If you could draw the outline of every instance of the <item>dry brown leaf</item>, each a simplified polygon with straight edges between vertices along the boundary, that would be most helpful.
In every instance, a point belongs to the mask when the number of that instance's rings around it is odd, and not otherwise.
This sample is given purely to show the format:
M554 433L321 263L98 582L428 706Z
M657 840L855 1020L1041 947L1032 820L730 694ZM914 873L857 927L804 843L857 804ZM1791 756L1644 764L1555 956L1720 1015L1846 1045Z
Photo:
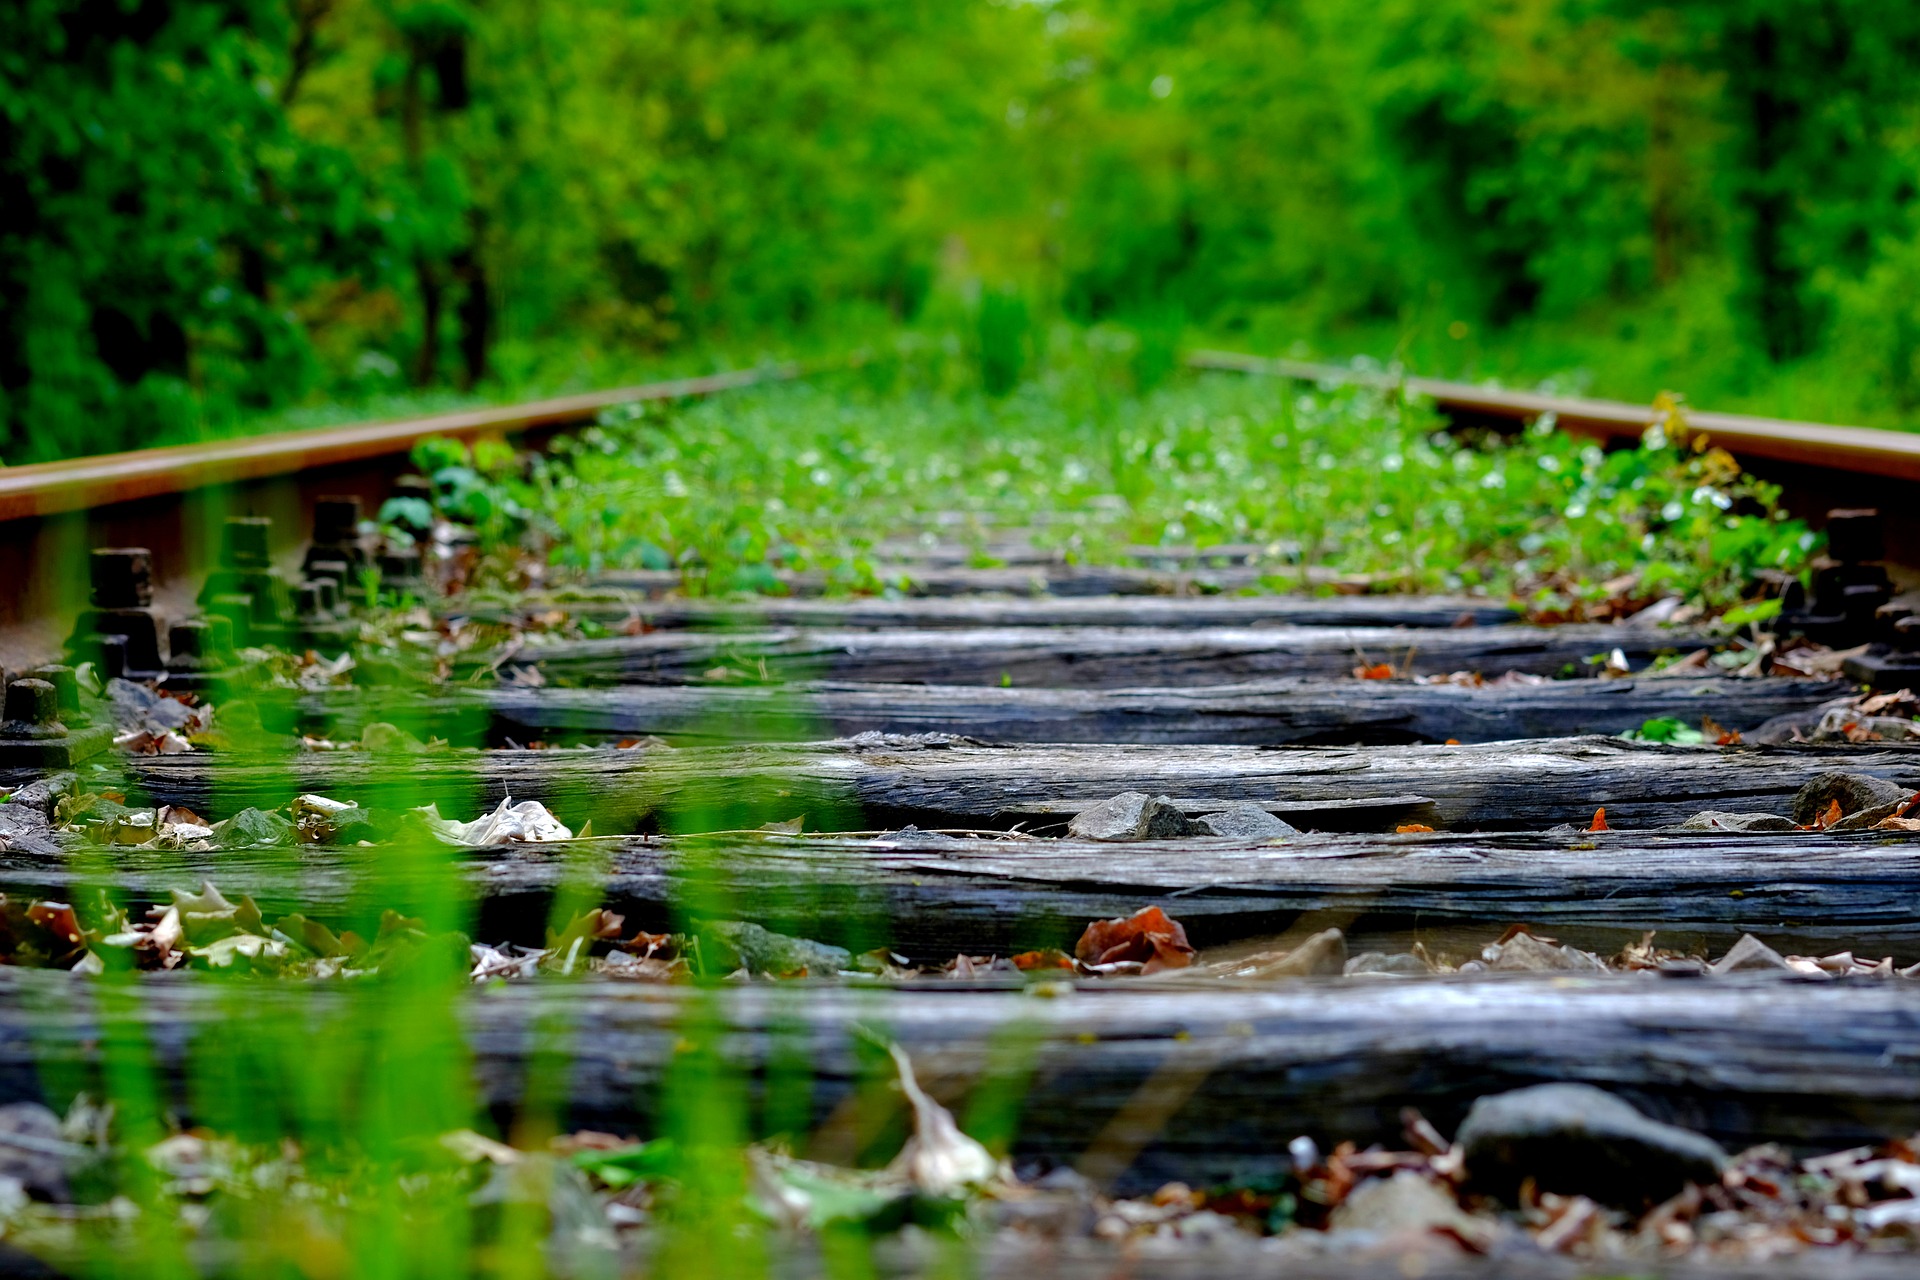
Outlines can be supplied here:
M1141 909L1132 916L1090 923L1077 943L1075 957L1089 966L1131 961L1143 963L1143 974L1188 967L1195 953L1181 925L1167 916L1159 906L1153 905Z
M1740 745L1742 738L1738 731L1730 731L1709 716L1702 718L1701 731L1706 740L1720 746Z
M1830 801L1828 808L1818 815L1813 823L1801 829L1808 830L1820 831L1831 827L1838 823L1844 815L1838 798Z

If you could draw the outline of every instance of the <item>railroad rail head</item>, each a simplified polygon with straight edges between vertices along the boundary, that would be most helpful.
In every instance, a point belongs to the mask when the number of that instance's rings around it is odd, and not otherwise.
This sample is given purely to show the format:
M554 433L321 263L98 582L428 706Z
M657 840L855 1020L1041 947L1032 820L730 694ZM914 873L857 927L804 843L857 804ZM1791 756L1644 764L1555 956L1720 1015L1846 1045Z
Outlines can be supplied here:
M1187 363L1195 369L1237 372L1328 384L1397 387L1432 400L1442 408L1523 423L1551 415L1562 430L1610 441L1637 440L1657 418L1653 408L1621 401L1548 395L1417 376L1361 370L1319 363L1206 350L1193 352ZM1920 483L1920 435L1874 428L1824 424L1688 409L1683 416L1689 428L1741 458L1844 470L1875 477Z
M1887 563L1901 588L1920 586L1920 511L1915 486L1920 484L1920 432L1801 422L1685 408L1681 414L1689 431L1735 456L1750 474L1781 486L1783 507L1817 528L1824 527L1828 511L1875 507L1887 514ZM1201 349L1186 358L1189 368L1279 378L1331 386L1370 386L1425 397L1445 412L1478 420L1526 424L1550 415L1558 429L1610 445L1637 441L1664 414L1652 406L1609 400L1548 395L1377 370Z
M623 404L689 398L804 375L803 366L787 364L610 389L507 406L470 409L420 417L157 448L12 467L0 467L0 523L88 509L163 495L406 454L419 440L436 435L465 439L562 427L589 421L599 412Z
M540 434L589 423L602 411L624 404L670 401L805 377L812 367L786 363L637 385L505 406L477 408L398 420L337 426L0 468L0 551L10 564L40 568L0 577L0 658L47 651L57 624L44 616L72 611L74 582L85 576L44 568L83 563L88 548L110 544L150 548L162 569L160 590L176 608L184 602L181 566L211 560L211 542L225 517L238 514L279 516L275 553L287 551L308 526L320 500L360 497L376 504L388 494L418 440L438 436L469 440L486 436ZM18 629L36 621L39 625L29 638Z

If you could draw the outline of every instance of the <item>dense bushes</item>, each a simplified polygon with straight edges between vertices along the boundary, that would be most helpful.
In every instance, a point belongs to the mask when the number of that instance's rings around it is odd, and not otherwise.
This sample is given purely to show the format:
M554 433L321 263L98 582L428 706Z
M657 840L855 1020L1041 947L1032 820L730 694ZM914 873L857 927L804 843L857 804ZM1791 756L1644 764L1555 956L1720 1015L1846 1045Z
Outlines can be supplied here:
M575 0L25 0L0 12L0 450L10 460L194 435L300 400L583 379L675 346L750 344L922 318L981 348L997 386L1032 354L1004 342L1012 316L1192 323L1259 341L1390 345L1465 372L1484 335L1511 351L1542 326L1631 343L1648 354L1609 390L1708 376L1723 399L1805 363L1844 385L1844 407L1885 419L1917 412L1912 214L1920 168L1920 12L1854 0L1756 0L1733 6L1628 0ZM1565 364L1563 349L1542 344L1534 373Z

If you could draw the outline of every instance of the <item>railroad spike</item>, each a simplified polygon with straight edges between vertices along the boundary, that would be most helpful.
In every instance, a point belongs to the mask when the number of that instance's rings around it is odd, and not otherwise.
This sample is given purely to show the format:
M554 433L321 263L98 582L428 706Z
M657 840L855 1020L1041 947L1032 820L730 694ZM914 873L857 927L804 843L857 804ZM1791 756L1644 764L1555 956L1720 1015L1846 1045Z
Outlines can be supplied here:
M103 726L68 725L61 720L60 693L54 682L31 675L15 679L6 686L3 717L0 721L0 769L57 769L69 767L111 746L112 728Z
M1879 609L1890 601L1894 590L1883 561L1885 550L1884 521L1877 509L1834 509L1827 514L1828 554L1815 562L1810 595L1796 587L1785 592L1777 629L1783 634L1797 634L1841 649L1876 641L1880 629L1875 620Z
M185 620L172 626L169 637L169 670L163 682L165 689L194 692L230 688L239 681L242 673L236 668L231 644L232 624L226 617L209 616Z
M272 520L264 517L230 517L223 526L219 567L209 576L197 600L204 611L229 618L241 645L285 643L291 618L291 596L285 579L270 561Z
M165 670L160 645L163 621L152 607L152 556L145 547L110 547L94 549L89 558L90 608L81 612L64 649L72 661L94 661L105 674L140 680L156 679ZM114 637L122 642L116 647L111 643Z
M358 579L370 562L369 546L359 530L364 515L359 497L333 495L316 499L312 540L303 557L302 574L307 579L329 578L335 581L340 593L358 592Z

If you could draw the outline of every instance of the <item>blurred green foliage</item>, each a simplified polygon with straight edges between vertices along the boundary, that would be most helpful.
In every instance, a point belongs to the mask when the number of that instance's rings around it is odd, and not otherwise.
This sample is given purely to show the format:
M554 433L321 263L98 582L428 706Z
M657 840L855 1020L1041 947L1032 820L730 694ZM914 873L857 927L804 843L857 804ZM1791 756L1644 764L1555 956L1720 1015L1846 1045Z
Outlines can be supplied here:
M411 390L489 394L603 378L668 354L856 341L905 321L961 336L996 395L1035 372L1034 329L1058 317L1140 325L1139 386L1156 385L1184 328L1266 347L1369 348L1436 372L1530 377L1597 368L1595 388L1641 398L1675 385L1702 402L1897 423L1920 412L1920 244L1913 219L1920 166L1920 10L1859 0L1753 0L1734 6L1619 0L521 0L22 0L0 11L0 457L13 462L225 432L303 404L365 405Z

